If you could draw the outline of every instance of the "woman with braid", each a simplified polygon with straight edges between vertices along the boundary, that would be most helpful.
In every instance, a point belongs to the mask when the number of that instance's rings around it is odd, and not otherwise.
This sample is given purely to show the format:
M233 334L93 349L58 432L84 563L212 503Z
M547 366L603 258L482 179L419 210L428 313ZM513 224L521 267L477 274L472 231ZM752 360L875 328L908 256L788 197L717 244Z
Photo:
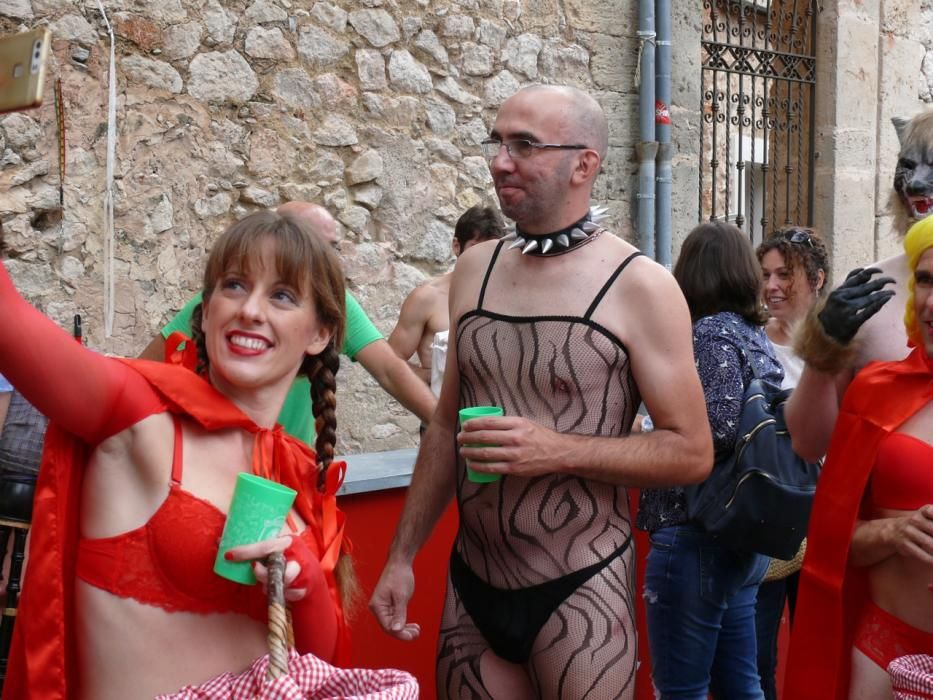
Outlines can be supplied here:
M30 564L19 609L4 698L85 699L101 700L150 697L246 668L266 651L266 602L262 586L244 586L216 576L211 569L238 473L249 472L284 483L299 492L280 537L229 551L230 560L259 560L274 551L286 551L286 599L290 601L297 649L339 664L347 660L347 641L341 590L347 587L342 546L343 520L334 497L345 465L331 462L333 456L336 354L344 328L344 286L342 270L332 251L292 218L262 211L233 224L214 245L205 269L202 307L190 351L197 352L201 373L173 364L107 358L83 347L18 296L4 268L0 268L0 314L4 323L21 331L0 337L0 369L51 421L36 495ZM318 427L317 453L285 433L275 422L288 389L299 372L310 378ZM261 582L266 572L258 561L253 565Z

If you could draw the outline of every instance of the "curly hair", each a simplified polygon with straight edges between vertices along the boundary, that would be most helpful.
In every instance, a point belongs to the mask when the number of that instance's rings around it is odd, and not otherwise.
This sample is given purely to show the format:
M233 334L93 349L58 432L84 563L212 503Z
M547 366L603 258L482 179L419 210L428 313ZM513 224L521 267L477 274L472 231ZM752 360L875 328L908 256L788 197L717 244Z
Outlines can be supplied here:
M825 277L829 270L828 252L824 242L814 229L800 226L787 226L773 232L755 249L759 264L768 252L775 250L781 255L790 278L789 289L793 292L794 277L796 269L801 268L804 272L811 290L819 296L826 293ZM824 284L820 286L820 271L822 271Z

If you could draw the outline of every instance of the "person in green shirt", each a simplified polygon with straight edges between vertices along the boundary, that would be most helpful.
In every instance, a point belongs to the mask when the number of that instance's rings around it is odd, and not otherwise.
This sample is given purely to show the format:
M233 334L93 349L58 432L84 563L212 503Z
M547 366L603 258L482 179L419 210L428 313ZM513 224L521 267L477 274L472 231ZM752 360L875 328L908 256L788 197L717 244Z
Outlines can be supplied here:
M341 353L362 365L384 389L405 407L426 423L430 420L436 401L429 388L418 377L409 365L396 354L354 297L346 292L346 334ZM288 394L278 420L285 431L313 447L316 435L311 410L310 384L303 376L295 381ZM277 212L303 220L323 239L333 244L337 242L336 222L325 208L311 203L295 201L278 206ZM149 344L141 354L141 358L160 361L164 359L165 341L175 330L190 335L192 313L201 301L200 291L162 330Z

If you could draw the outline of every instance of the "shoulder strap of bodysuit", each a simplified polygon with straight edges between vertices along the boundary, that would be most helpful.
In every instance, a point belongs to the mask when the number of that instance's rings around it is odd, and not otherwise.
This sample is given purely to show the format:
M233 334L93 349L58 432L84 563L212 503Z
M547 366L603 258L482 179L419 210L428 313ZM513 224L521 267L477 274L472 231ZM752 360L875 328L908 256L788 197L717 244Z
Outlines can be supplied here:
M500 240L494 251L493 255L492 255L483 280L478 302L477 309L478 310L482 309L486 288L494 265L505 241L504 240Z
M594 312L611 286L626 267L634 258L645 255L642 252L636 251L629 256L619 265L600 290L586 312L584 318L588 321Z

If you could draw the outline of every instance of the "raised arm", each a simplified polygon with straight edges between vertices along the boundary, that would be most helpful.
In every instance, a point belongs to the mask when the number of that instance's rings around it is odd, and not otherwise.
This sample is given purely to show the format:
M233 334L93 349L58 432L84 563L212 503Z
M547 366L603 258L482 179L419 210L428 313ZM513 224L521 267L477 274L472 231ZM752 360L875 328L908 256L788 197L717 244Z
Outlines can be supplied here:
M94 444L130 426L145 415L147 401L158 402L155 393L140 375L121 362L102 356L83 347L68 334L26 302L15 289L4 266L0 266L0 318L7 332L0 334L0 370L39 411L89 443Z
M877 268L857 268L849 273L843 284L831 292L824 304L811 309L795 336L795 351L806 363L801 379L793 392L785 410L785 416L795 452L809 461L816 461L825 454L835 425L842 396L854 373L852 368L857 349L853 340L864 323L875 314L894 296L895 291L883 287L896 281L891 277L872 277L882 271Z

